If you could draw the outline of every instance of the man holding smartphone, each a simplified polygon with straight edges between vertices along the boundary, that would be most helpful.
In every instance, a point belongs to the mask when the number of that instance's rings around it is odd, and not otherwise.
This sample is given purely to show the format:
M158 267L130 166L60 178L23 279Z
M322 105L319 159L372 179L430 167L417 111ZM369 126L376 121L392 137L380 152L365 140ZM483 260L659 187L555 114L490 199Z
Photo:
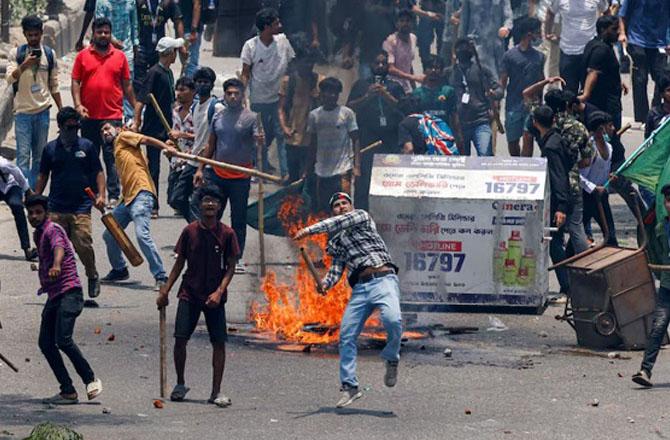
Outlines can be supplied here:
M39 171L42 151L47 142L49 123L49 110L54 102L59 110L62 106L59 88L57 59L54 50L42 44L43 26L42 20L38 16L30 15L23 18L21 23L26 43L10 51L6 76L7 82L13 86L16 141L16 161L23 175L27 177L30 187L34 188Z

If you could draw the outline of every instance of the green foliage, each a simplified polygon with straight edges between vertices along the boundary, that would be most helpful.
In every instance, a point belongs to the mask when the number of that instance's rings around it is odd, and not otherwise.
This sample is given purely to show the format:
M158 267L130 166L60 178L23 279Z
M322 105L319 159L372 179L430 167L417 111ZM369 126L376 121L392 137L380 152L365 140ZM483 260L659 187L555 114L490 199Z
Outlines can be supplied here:
M11 14L11 19L12 25L19 25L22 18L29 14L33 14L44 15L45 9L46 11L47 0L10 0Z
M63 426L53 424L49 422L45 422L38 425L32 430L30 436L24 440L84 440L83 436Z

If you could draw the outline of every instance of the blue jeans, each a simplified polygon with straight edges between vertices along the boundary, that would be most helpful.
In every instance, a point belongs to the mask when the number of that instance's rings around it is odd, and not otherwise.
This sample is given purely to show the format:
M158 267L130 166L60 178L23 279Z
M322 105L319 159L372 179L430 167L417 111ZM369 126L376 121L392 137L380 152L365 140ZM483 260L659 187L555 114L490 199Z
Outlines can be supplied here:
M16 113L15 118L16 158L17 165L28 180L31 188L35 188L36 179L39 173L42 153L47 141L49 126L49 108L41 112L34 114Z
M400 349L402 330L399 283L397 275L388 275L365 283L359 283L355 285L341 322L339 347L340 359L340 381L343 386L358 387L358 381L356 374L357 339L363 328L366 321L376 307L380 309L382 322L387 334L387 342L380 356L387 361L396 362L400 359Z
M650 374L655 363L662 343L664 338L667 333L668 325L670 322L670 290L662 286L658 290L656 301L656 307L653 316L653 322L651 331L647 341L647 345L642 362L641 369L646 371Z
M162 261L150 233L150 227L151 215L155 200L153 194L147 191L141 191L127 207L124 201L114 209L113 214L120 226L125 229L131 221L134 223L136 236L140 249L147 261L151 272L155 279L159 280L167 278ZM127 265L122 254L121 250L116 242L109 232L105 231L103 234L109 260L113 269L118 271L126 269Z
M480 124L480 125L468 127L464 126L462 130L463 134L464 155L469 156L471 153L471 143L474 143L475 148L479 156L493 156L492 141L492 133L490 124Z
M279 120L278 113L278 102L266 104L251 104L251 110L261 114L261 118L265 134L265 145L262 152L263 170L266 171L273 169L268 161L268 150L273 140L276 140L280 170L282 176L288 176L288 168L284 137Z
M185 76L192 78L197 70L199 65L200 48L202 40L202 31L198 31L196 41L190 44L188 48L189 51L189 55L186 67L184 73Z

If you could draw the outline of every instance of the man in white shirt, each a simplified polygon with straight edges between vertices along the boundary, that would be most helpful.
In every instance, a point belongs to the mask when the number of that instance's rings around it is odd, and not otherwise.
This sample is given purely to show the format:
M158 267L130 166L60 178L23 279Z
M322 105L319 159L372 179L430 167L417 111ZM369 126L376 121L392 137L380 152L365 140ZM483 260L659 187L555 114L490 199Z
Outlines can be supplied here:
M252 111L261 114L262 122L265 132L265 146L262 153L263 160L262 169L267 172L272 172L276 169L268 163L268 149L273 140L276 140L278 152L280 170L282 177L288 177L288 171L284 141L278 114L279 91L281 79L285 75L289 62L296 56L287 36L280 32L281 26L278 12L271 8L263 8L256 15L256 26L258 30L258 35L246 41L244 45L240 56L243 66L241 78L244 84L249 90L249 97Z
M608 0L552 0L545 16L545 38L551 41L559 40L560 54L559 67L560 75L566 82L566 88L576 93L578 92L585 73L583 65L583 54L586 44L596 36L596 22L599 16L607 10L609 5ZM560 15L561 21L561 29L560 36L553 33L554 20L556 15Z
M30 194L32 192L27 180L19 168L8 160L0 156L0 201L4 201L9 206L15 221L17 231L26 260L31 261L35 261L37 257L37 253L35 249L31 249L30 245L29 234L23 204L23 197L24 193Z
M608 113L601 111L594 111L587 120L587 127L591 135L590 141L594 146L594 154L588 166L580 168L580 185L584 204L583 217L584 228L588 230L592 219L596 220L604 234L607 228L607 244L611 246L618 246L612 212L608 200L608 192L604 185L607 181L611 170L612 154L612 146L607 140L606 136L612 136L615 132L612 118ZM597 198L599 198L605 215L606 227L603 223L598 208Z

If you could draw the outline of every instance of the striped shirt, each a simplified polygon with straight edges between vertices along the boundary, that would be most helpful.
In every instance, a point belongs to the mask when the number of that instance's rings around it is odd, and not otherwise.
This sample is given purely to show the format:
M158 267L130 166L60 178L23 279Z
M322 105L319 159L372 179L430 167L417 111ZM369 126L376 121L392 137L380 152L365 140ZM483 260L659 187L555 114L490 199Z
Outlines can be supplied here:
M76 263L71 243L64 229L59 225L46 218L44 223L35 230L34 235L34 239L37 245L39 260L39 271L38 273L41 287L38 291L38 295L46 293L51 300L70 290L76 288L81 288L81 284L77 272ZM64 250L64 256L61 265L61 274L57 279L53 280L49 278L48 274L53 265L54 261L55 249L59 247Z
M376 229L375 223L366 211L358 209L343 215L331 217L306 228L310 234L321 233L329 233L327 252L333 259L331 268L322 281L323 288L329 289L335 285L341 277L345 267L349 270L349 285L355 285L361 271L369 267L377 268L386 265L393 266L397 271L386 246Z

